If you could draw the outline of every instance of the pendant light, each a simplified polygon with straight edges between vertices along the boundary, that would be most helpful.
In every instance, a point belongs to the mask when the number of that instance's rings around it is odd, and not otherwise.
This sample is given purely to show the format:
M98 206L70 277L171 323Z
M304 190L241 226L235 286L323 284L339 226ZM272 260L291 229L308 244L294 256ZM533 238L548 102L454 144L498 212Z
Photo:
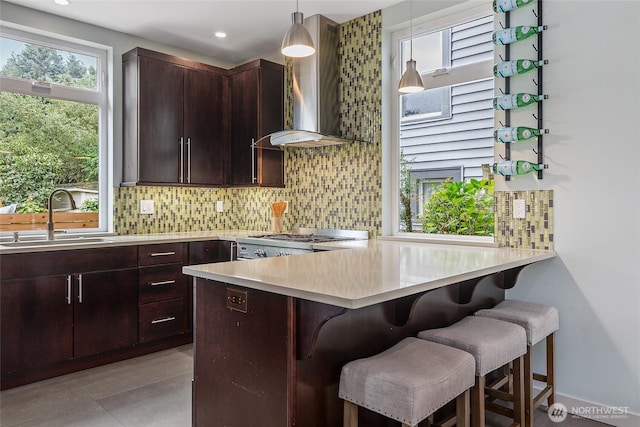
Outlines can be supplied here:
M296 12L292 13L292 24L285 35L283 39L281 50L282 54L289 57L306 57L315 53L315 50L312 39L308 31L303 24L304 19L302 13L298 11L298 0L296 0Z
M413 43L413 22L412 1L410 0L410 58L406 63L406 69L400 80L398 90L402 93L415 93L424 90L424 86L419 72L417 71L416 62L413 58L412 49Z

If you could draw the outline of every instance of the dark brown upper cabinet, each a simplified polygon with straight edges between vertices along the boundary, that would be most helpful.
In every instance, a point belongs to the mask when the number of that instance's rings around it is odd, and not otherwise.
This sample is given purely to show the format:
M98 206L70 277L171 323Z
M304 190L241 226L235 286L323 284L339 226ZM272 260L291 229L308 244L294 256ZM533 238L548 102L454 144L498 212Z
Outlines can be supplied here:
M228 89L227 70L204 64L140 48L136 48L123 55L124 132L123 137L123 185L143 184L224 185L224 162L228 138Z
M230 107L231 115L228 180L229 185L236 186L253 185L279 187L284 187L284 152L276 147L271 147L268 142L255 144L260 138L273 132L283 130L284 122L284 69L282 65L261 59L230 69Z

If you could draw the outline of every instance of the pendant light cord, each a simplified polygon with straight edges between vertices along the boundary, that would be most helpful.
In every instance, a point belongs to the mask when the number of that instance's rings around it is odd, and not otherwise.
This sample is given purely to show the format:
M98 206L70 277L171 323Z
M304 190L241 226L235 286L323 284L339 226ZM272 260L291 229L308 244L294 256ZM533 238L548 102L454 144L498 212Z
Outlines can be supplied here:
M412 4L412 0L410 0L410 59L414 60L413 59L413 52L412 48L413 44L413 19Z

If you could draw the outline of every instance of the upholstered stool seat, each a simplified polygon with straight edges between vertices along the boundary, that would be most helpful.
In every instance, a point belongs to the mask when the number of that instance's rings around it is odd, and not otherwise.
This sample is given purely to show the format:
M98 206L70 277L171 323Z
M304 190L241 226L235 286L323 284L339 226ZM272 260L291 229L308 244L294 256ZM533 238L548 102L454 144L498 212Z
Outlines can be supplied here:
M473 355L475 359L475 384L471 391L471 414L472 426L485 426L485 406L489 409L511 417L518 424L522 423L524 411L522 372L523 356L526 352L526 331L519 325L488 318L469 316L450 326L443 328L422 331L418 334L418 338L442 344L463 350ZM496 392L485 387L487 374L512 362L514 368L513 393ZM485 402L485 392L497 398L512 402L512 408L501 407L491 402Z
M342 369L339 388L339 397L345 400L344 426L357 426L357 414L358 406L366 408L402 423L407 426L414 426L452 400L456 399L458 417L461 425L468 425L469 413L469 390L474 384L475 360L469 353L439 344L411 337L405 339L380 354L347 363Z
M556 308L548 305L512 300L505 300L491 309L480 310L476 312L476 316L501 320L519 325L525 329L527 337L527 352L524 361L525 424L528 427L533 426L533 417L535 409L546 399L548 406L555 404L554 354L554 334L559 328L559 314ZM532 349L534 345L540 342L546 338L546 375L533 372L532 357ZM533 387L533 380L540 381L546 384L544 389L534 396Z

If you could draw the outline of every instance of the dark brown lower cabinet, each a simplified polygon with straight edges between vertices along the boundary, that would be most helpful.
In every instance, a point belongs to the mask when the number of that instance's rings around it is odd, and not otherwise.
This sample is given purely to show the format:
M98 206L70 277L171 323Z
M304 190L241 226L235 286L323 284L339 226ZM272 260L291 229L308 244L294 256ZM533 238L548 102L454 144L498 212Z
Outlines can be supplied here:
M124 270L89 273L75 275L76 285L76 291L74 295L74 357L82 357L134 345L137 341L137 290L135 286L137 275L137 269L128 269Z
M137 247L126 247L3 255L0 261L1 331L0 343L1 349L0 371L3 388L57 375L56 370L66 362L73 362L100 354L131 347L137 343ZM49 368L49 373L33 375L35 371L43 372Z
M48 365L58 361L71 359L73 355L73 305L67 303L68 285L68 275L9 280L3 280L0 285L1 341L1 368L3 373L20 371L28 368Z

